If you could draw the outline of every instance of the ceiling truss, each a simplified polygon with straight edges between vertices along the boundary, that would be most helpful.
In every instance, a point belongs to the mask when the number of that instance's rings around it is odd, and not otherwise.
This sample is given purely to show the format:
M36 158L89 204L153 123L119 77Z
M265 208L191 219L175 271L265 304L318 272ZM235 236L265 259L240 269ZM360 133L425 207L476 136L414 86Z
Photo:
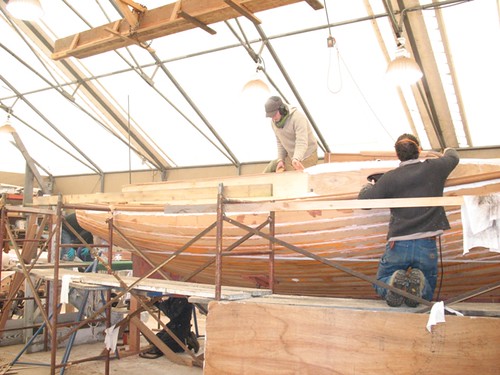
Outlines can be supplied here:
M136 44L144 47L149 40L184 31L198 27L213 35L216 32L207 25L243 16L248 18L255 23L260 23L253 13L299 2L304 0L249 0L245 1L229 0L206 0L202 1L194 0L179 0L174 3L150 10L147 10L130 0L114 0L126 18L60 39L55 42L52 58L58 60L72 56L82 58ZM322 4L317 0L305 0L314 10L323 8Z
M299 93L273 48L270 41L260 26L261 22L255 15L256 12L299 2L299 0L217 0L205 1L185 0L150 10L130 0L109 0L114 2L124 17L121 20L97 27L53 42L36 24L20 22L16 24L37 43L47 56L51 57L72 82L79 82L78 91L85 96L98 108L120 133L117 137L123 141L130 136L132 148L155 168L165 173L168 169L174 166L169 158L158 152L149 139L145 138L109 100L92 81L96 77L86 77L71 60L66 58L72 56L81 58L133 45L139 45L148 50L157 68L165 74L214 136L218 142L209 141L224 154L231 163L238 167L240 162L189 96L153 50L149 48L147 42L152 39L198 27L213 35L210 24L243 16L251 21L254 25L300 105L313 125L323 151L330 152L329 147L320 132ZM408 41L411 52L423 70L424 78L413 90L432 149L458 146L457 137L436 63L428 33L421 14L422 8L417 0L393 0L386 15L378 15L370 14L373 18L381 16L389 17L395 27L400 25ZM324 6L317 0L306 0L312 9L320 9ZM139 65L133 68L143 79L152 80L141 72L145 65ZM465 116L463 112L464 131L470 144ZM439 4L459 3L459 0L435 3L436 8ZM385 51L388 60L387 48L379 37L379 42ZM5 13L5 3L0 1L0 6ZM446 49L446 35L441 36ZM163 93L157 92L172 105ZM452 73L453 69L452 61L449 61ZM463 110L460 99L458 106ZM21 99L24 94L18 93Z

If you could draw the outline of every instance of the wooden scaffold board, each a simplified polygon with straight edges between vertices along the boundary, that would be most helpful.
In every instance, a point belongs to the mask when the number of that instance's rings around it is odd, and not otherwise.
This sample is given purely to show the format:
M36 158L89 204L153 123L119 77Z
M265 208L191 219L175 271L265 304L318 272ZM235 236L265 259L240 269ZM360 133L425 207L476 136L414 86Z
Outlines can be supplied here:
M213 299L215 298L215 289L214 285L175 281L143 278L133 288L132 290L146 292L158 292L166 295L170 294L203 297ZM121 288L119 281L113 275L101 273L84 273L63 269L59 269L59 278L61 281L65 275L72 277L70 286L84 289L87 285L98 285L116 288ZM271 294L271 291L267 289L256 289L237 287L232 287L222 286L221 300L233 300L246 299ZM33 276L47 280L53 280L54 275L52 270L37 269L30 272ZM127 285L131 285L139 280L139 277L128 276L120 277Z

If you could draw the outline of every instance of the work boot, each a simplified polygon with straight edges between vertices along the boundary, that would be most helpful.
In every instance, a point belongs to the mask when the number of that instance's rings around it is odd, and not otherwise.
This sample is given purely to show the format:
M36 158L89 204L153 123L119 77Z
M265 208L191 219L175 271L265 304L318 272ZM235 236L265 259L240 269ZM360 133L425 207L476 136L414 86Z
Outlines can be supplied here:
M408 276L408 286L407 291L413 295L418 297L422 297L422 293L425 283L425 277L422 271L418 269L412 269ZM412 307L417 307L420 303L410 298L405 298L404 301L407 306Z
M399 289L406 290L407 280L406 271L402 270L398 270L394 272L389 281L389 285ZM385 299L387 304L392 307L398 307L402 305L404 298L403 296L394 292L389 290L386 295Z
M186 339L186 343L189 350L194 350L195 353L198 353L200 346L196 336L194 332L191 331L189 335Z

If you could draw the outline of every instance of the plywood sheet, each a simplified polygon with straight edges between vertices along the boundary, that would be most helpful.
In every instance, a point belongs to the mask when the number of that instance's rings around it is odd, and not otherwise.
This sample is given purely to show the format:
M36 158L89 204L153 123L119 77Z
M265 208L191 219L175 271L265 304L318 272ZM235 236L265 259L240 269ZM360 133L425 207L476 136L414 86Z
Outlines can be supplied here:
M495 318L481 318L446 316L446 323L437 324L430 334L426 328L428 315L396 312L367 311L307 306L292 306L237 302L225 303L211 302L207 319L204 375L241 374L371 374L498 374L498 359L500 355L500 320Z

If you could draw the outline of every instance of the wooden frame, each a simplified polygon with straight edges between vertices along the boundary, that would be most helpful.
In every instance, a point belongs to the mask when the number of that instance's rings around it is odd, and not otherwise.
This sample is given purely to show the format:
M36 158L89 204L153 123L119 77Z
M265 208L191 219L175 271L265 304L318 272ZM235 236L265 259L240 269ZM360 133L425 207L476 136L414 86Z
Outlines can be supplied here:
M60 39L56 40L51 59L58 60L72 56L82 58L124 47L134 44L143 45L148 41L153 39L199 27L211 34L216 34L208 25L227 20L243 15L255 22L259 21L253 14L257 12L305 1L315 10L324 8L319 0L249 0L237 2L233 0L224 1L220 0L201 1L195 0L179 0L174 3L150 10L145 10L141 8L136 8L141 14L140 18L128 9L135 2L128 0L115 0L124 14L126 22L112 23L100 26L93 29Z

